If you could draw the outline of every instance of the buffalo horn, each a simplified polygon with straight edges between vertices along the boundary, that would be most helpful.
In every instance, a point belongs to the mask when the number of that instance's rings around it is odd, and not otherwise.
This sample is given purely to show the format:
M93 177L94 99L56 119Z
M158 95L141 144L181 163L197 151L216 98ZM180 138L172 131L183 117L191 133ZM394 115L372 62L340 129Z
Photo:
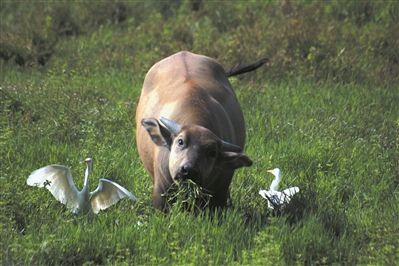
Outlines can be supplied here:
M176 122L172 120L168 119L164 117L161 117L160 121L172 134L177 135L181 130L182 126Z
M240 152L242 152L242 148L236 145L222 140L222 147L223 151Z

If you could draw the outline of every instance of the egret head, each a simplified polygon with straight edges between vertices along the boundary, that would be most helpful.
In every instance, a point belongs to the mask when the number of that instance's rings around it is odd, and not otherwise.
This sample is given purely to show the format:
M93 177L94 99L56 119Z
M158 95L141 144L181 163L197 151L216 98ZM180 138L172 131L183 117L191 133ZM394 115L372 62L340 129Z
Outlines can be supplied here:
M92 165L93 161L93 159L91 158L87 158L83 161L88 165Z
M275 168L271 170L266 171L274 175L276 179L277 177L279 180L281 176L281 172L279 168Z
M88 169L92 170L93 159L89 157L90 158L86 158L84 161L86 164Z

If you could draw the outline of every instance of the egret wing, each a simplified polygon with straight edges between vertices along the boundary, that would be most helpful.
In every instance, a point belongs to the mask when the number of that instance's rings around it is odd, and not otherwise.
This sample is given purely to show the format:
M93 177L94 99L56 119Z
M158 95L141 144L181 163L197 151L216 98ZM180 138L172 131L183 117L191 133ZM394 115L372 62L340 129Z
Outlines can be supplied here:
M92 207L94 213L97 214L101 210L106 209L116 203L121 199L127 197L131 200L136 200L136 197L129 191L118 184L109 180L101 178L98 186L95 191L91 192L91 196L90 200Z
M299 188L297 187L290 187L285 189L281 192L279 192L280 194L280 204L288 204L291 200L291 199L295 194L299 192Z
M31 173L27 180L27 184L31 186L43 187L47 188L56 199L69 207L75 204L77 200L78 191L74 183L70 169L68 167L61 165L51 165L40 168Z
M271 190L260 190L259 193L262 197L268 200L268 207L271 209L275 209L273 208L278 207L281 203L280 195L281 193L277 191Z
M260 190L259 193L262 197L268 200L270 197L270 191L266 190Z
M299 187L290 187L285 189L281 192L287 197L292 198L295 194L299 192Z

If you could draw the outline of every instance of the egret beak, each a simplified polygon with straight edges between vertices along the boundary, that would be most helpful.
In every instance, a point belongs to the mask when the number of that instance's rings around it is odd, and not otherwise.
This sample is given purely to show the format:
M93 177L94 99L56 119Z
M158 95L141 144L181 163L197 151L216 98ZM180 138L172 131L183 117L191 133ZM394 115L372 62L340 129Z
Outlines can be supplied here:
M273 170L267 170L267 172L271 173L272 174L273 174Z

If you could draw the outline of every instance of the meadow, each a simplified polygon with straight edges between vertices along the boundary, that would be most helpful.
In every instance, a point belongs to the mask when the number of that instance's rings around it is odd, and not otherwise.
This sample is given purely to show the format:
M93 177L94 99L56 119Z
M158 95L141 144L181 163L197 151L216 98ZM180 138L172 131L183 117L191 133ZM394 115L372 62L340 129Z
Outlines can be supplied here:
M132 2L117 1L80 3L65 1L29 3L4 1L1 8L0 77L0 221L0 260L2 265L267 265L396 265L399 260L399 72L398 4L394 2L349 1L315 2L274 2L262 1L229 3L208 1ZM247 63L267 55L271 62L257 71L230 79L243 110L247 129L246 153L254 160L254 166L236 171L231 188L233 207L214 213L207 210L197 215L174 208L166 214L154 209L151 202L152 181L139 159L135 143L135 110L145 73L155 62L179 50L188 50L217 58L227 69L238 63ZM77 186L82 187L84 169L83 158L94 157L94 169L90 189L97 187L97 177L108 177L136 194L137 202L125 200L94 217L74 216L46 190L26 186L26 179L32 171L46 165L57 163L71 167ZM268 210L266 202L257 192L268 187L273 178L266 170L280 166L283 174L282 187L297 185L301 191L284 211L277 215Z

